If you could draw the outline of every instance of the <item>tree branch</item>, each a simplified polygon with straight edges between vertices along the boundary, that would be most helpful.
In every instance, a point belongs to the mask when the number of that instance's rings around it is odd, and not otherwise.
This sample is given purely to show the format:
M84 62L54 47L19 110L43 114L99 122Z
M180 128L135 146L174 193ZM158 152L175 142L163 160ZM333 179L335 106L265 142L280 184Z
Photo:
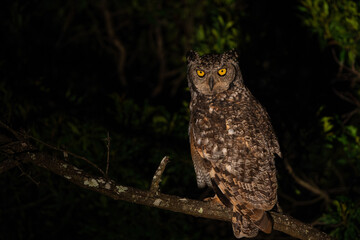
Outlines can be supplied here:
M289 173L297 183L306 189L321 197L328 203L330 202L330 198L328 194L324 191L319 188L315 185L309 183L298 177L293 170L286 158L284 158L284 162L287 170L288 170Z
M113 45L116 49L118 54L117 64L117 68L120 80L122 85L125 86L127 85L127 81L125 76L124 71L126 56L126 49L124 45L118 36L116 36L116 35L113 24L112 16L108 8L107 4L107 0L102 0L99 5L103 15L105 23L106 31L108 35L109 40Z
M0 164L0 174L9 170L15 167L19 164L18 162L13 160L8 159L3 161Z
M352 80L354 81L359 81L360 79L360 72L356 70L354 65L351 67L346 66L346 65L337 58L336 53L334 48L331 49L331 50L333 58L338 65L339 65L339 69L338 74L340 74L341 73L343 69L345 69L356 76L357 77Z
M231 209L226 208L220 205L209 202L195 200L164 194L157 191L145 191L120 184L113 180L100 176L92 175L63 160L57 156L41 152L33 151L34 147L29 144L25 139L19 139L6 143L0 142L0 153L10 159L0 162L0 173L5 171L18 164L18 162L31 163L50 171L83 188L100 193L116 200L120 200L129 202L186 214L194 216L225 221L231 221L232 213ZM274 220L274 229L300 239L331 239L329 236L322 232L289 216L274 212L269 212ZM167 161L165 156L155 175L160 178ZM157 179L153 185L152 189L156 189L158 185ZM0 139L4 140L9 138L4 137Z

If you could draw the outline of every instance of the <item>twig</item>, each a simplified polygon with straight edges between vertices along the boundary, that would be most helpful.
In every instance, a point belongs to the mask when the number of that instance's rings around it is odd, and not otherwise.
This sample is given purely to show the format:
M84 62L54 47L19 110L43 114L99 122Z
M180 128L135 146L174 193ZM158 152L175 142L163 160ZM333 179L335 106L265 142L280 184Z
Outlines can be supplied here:
M64 154L65 157L67 153L69 155L70 155L74 157L82 160L86 162L95 168L103 175L105 175L105 174L102 169L100 169L97 165L86 158L82 156L76 154L68 151L61 148L56 147L45 142L32 136L27 135L26 137L27 137L34 140L51 149L65 153Z
M360 110L360 101L350 93L348 92L343 93L338 91L335 89L333 89L333 92L341 99L351 104L356 106L356 108L350 112L346 113L342 115L343 121L344 124L348 122L351 118L353 115L357 114Z
M159 185L161 181L161 178L166 166L169 161L169 157L167 156L165 156L161 161L161 162L154 175L152 181L150 189L150 192L154 193L158 193L159 191Z
M19 132L16 131L11 128L7 125L1 121L0 120L0 125L4 128L6 129L10 132L17 138L19 138Z
M356 76L358 77L356 78L360 78L360 72L356 70L354 66L351 67L351 68L345 65L337 58L334 48L331 49L331 50L333 57L335 61L339 66L339 73L341 73L343 68L344 69L345 69L350 72Z
M126 49L122 42L120 40L116 35L113 24L112 17L107 5L107 0L102 0L100 3L100 8L102 11L105 23L106 32L107 32L109 39L118 52L118 63L117 68L121 84L125 87L127 85L127 81L124 73L124 69L126 57Z
M183 73L179 74L179 76L175 78L172 82L171 96L175 96L175 95L177 92L180 85L184 80L185 79L185 75L186 74Z
M110 143L111 139L109 135L109 132L107 132L107 136L104 140L106 141L107 151L107 161L105 175L107 178L108 174L109 167L110 157Z
M305 201L300 201L296 200L293 198L283 193L279 193L280 196L285 199L291 202L292 204L292 206L304 206L311 205L323 199L323 197L321 196L319 196L313 199Z
M30 179L35 185L39 186L40 183L36 181L28 174L22 169L21 164L18 164L17 166L20 170L22 173L22 175L24 175Z
M41 140L37 138L14 130L7 125L1 121L0 120L0 125L12 133L18 140L30 138L31 139L51 149L62 152L64 154L64 158L65 158L69 157L66 155L70 155L78 159L80 159L86 162L95 168L103 175L105 175L105 174L97 165L86 158L84 157L68 151L61 148L56 147ZM23 142L23 145L20 147L24 150L29 151L30 147L27 142Z
M152 92L152 96L154 97L160 94L164 87L165 76L166 68L166 61L163 44L163 37L161 31L161 26L159 21L157 25L154 30L156 41L156 47L159 66L158 81L156 86Z
M326 192L320 189L316 186L309 183L298 177L294 172L291 166L287 160L288 159L284 158L284 162L287 170L288 170L289 173L297 183L306 189L312 192L317 195L321 196L327 203L330 202L330 198Z
M348 113L343 114L342 117L344 120L343 119L343 124L346 124L352 117L353 116L358 113L360 112L360 108L357 108L352 111Z
M333 90L337 96L345 101L347 101L347 102L352 104L358 107L360 107L360 101L350 93L342 93L340 92L335 89L333 89Z

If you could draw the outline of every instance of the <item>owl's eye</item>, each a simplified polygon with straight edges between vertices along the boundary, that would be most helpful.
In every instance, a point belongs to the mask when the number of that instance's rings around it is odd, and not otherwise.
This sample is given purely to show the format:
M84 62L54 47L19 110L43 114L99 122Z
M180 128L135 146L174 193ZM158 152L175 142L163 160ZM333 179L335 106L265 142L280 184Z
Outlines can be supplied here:
M205 74L205 72L201 70L197 70L197 74L199 77L203 77Z
M227 71L226 68L221 68L223 69L218 70L218 74L221 76L224 76L225 75Z

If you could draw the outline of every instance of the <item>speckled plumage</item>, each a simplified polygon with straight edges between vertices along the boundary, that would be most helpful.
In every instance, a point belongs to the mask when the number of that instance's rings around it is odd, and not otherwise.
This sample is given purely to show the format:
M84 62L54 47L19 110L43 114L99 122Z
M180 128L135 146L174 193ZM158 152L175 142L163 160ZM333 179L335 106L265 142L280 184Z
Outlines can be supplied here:
M277 184L274 157L275 153L281 156L279 145L267 113L246 87L245 87L237 60L236 52L230 51L223 54L208 54L200 57L196 52L190 51L187 56L188 64L188 81L191 94L190 112L191 112L189 131L192 157L199 187L211 186L224 205L233 208L233 215L232 222L234 234L237 238L246 237L256 237L259 229L268 233L272 231L272 219L266 211L271 210L277 201ZM226 73L223 77L217 72L221 69L226 69ZM196 71L202 71L206 74L200 78Z

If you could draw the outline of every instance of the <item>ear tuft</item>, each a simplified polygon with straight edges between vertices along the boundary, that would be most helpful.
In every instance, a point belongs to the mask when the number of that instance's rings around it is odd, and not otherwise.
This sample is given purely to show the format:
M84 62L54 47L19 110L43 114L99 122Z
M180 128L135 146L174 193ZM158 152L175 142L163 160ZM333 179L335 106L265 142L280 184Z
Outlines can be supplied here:
M229 56L227 57L232 59L236 61L237 61L239 56L238 57L238 53L237 50L233 49L231 51L230 49L227 53L226 51L226 55Z
M199 57L198 53L192 50L189 50L186 55L187 62L189 63L194 61L199 58Z

